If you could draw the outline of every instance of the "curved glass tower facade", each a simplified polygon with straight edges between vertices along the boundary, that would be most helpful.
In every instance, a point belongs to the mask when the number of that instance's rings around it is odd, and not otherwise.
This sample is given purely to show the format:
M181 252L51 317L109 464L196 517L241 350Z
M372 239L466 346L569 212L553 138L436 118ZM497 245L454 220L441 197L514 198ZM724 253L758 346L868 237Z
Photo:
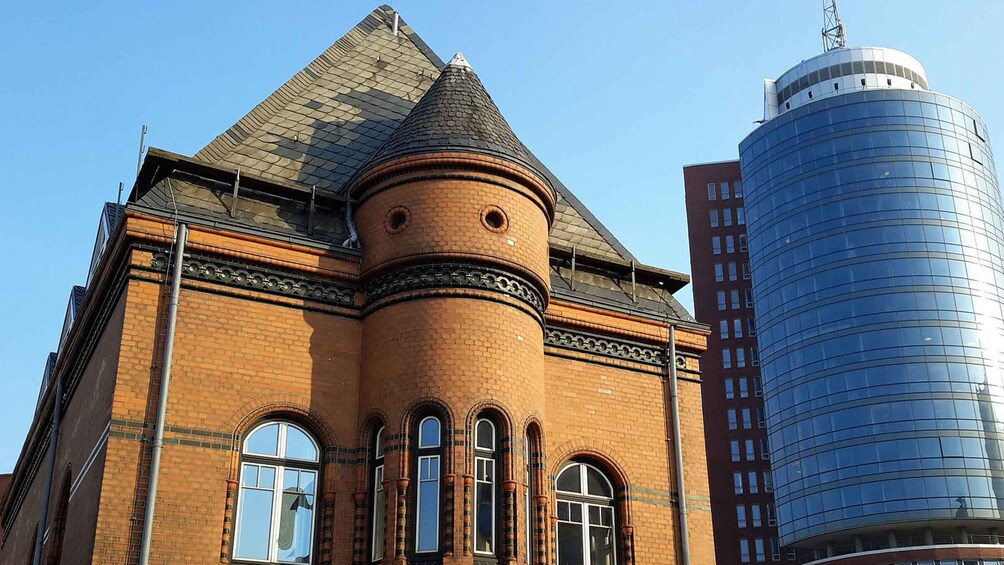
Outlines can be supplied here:
M782 91L790 98L793 90L768 81L768 120L740 144L759 345L781 542L812 548L847 542L864 551L868 536L882 535L887 548L935 541L943 533L995 534L1004 513L1004 311L1004 213L984 122L974 110L958 100L926 90L926 74L917 67L862 65L861 70L878 68L925 82L893 85L880 75L866 80L850 72L855 89L844 88L819 74L850 57L843 49L821 55L822 61L804 66L801 95L821 86L830 89L785 109Z

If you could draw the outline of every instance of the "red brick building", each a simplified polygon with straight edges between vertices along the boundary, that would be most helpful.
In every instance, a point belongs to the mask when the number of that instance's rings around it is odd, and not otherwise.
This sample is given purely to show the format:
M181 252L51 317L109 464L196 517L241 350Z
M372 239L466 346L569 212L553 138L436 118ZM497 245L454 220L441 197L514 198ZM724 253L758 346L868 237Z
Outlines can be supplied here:
M684 172L695 314L698 320L711 325L712 332L701 363L704 386L704 420L709 466L717 562L722 565L787 560L788 552L779 546L761 381L746 236L744 203L739 160L686 166Z
M462 56L445 65L391 9L382 6L193 158L150 148L125 208L106 207L87 286L73 296L59 350L43 382L38 409L0 510L2 563L402 563L657 564L714 562L699 362L709 333L672 298L689 277L640 264L518 140Z

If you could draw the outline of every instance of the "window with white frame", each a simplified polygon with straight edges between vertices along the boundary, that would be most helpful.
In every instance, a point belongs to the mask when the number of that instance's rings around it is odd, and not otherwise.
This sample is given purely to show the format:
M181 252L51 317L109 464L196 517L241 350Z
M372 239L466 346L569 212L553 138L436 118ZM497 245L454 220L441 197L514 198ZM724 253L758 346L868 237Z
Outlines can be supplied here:
M766 422L764 408L761 406L756 407L757 426L762 429L766 427Z
M418 439L416 455L417 474L415 534L415 553L431 553L439 551L440 479L442 433L440 420L432 415L421 419L418 428Z
M761 438L759 442L760 444L761 458L764 460L770 460L769 444L767 438Z
M743 494L744 490L742 472L736 471L733 474L734 490L735 494Z
M319 447L315 440L301 428L291 423L282 421L271 421L260 424L249 433L242 446L240 488L237 505L234 558L270 563L311 563L313 559L315 520L316 489L319 466Z
M723 220L723 224L725 227L729 227L733 225L732 208L725 208L722 210Z
M729 281L734 282L737 280L737 276L736 263L734 262L728 262L728 277Z
M763 478L764 488L765 492L773 492L774 488L773 489L773 484L772 475L770 471L763 471Z
M739 246L741 252L748 252L748 239L746 234L740 234L739 239Z
M557 527L557 564L562 565L617 565L617 554L615 540L615 519L613 503L613 486L601 470L586 463L573 461L565 466L558 475L556 481L558 520Z
M710 227L713 228L719 228L719 214L717 209L712 209L709 211Z
M741 319L733 319L733 333L735 338L743 338L743 324Z
M759 492L758 477L756 471L749 471L748 474L749 492L752 494L756 494Z
M707 186L708 201L716 201L716 183L708 183Z
M742 262L742 276L743 280L750 280L751 276L750 271L750 267L749 262Z
M384 429L381 425L374 436L372 445L371 466L371 504L370 553L371 561L379 561L383 559L385 552L385 530L386 492L384 486Z
M485 555L495 555L497 551L498 516L496 510L498 506L498 483L496 473L497 436L495 424L490 419L482 418L477 420L475 427L475 505L474 509L475 553Z
M766 503L766 510L768 526L776 526L777 522L775 510L773 503Z

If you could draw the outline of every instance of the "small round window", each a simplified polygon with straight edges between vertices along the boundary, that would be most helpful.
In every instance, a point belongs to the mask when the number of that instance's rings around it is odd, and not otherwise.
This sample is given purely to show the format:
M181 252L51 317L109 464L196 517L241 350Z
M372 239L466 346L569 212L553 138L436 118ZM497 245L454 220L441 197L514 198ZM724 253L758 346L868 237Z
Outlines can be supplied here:
M400 206L395 206L389 210L385 218L384 225L386 232L392 234L398 233L405 229L410 219L410 212L406 207Z
M481 212L481 223L490 231L496 233L505 233L508 229L508 219L504 211L497 206L491 205L484 208Z

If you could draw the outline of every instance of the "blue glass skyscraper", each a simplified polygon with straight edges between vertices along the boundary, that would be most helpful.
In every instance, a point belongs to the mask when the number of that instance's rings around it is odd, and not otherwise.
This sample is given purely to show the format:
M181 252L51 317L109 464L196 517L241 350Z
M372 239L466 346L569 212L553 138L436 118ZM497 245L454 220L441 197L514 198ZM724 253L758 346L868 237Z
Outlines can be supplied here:
M1004 215L987 130L981 117L963 102L930 90L923 66L905 53L883 48L837 48L805 61L765 86L765 122L740 143L757 326L781 544L793 544L816 558L849 554L879 556L871 563L931 560L933 548L948 545L977 561L1001 554L997 528L1004 530L1004 311Z

